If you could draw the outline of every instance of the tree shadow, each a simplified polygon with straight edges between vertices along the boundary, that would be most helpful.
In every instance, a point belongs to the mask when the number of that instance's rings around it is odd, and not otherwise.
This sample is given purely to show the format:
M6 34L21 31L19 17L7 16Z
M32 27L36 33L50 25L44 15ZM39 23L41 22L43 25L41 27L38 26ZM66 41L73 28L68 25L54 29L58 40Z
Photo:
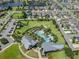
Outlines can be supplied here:
M65 50L65 54L72 59L74 59L74 54L70 48L66 47L63 49Z

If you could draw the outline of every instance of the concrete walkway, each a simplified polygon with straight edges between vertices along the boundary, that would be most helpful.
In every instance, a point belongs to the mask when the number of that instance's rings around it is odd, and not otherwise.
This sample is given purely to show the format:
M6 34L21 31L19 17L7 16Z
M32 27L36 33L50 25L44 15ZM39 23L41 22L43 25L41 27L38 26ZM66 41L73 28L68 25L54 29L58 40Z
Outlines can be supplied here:
M30 52L30 50L25 53L22 51L21 46L23 45L19 45L19 49L23 56L24 55L26 58L31 59L49 59L47 58L43 58L41 55L40 51L38 51L35 49L32 50L36 52L37 52L39 57L40 58L34 58L30 56L26 55Z
M0 53L1 53L7 49L7 48L11 47L14 43L12 43L0 51Z
M19 49L23 56L24 56L29 59L36 59L38 58L34 58L27 55L27 53L31 52L29 51L27 51L26 54L22 51L21 46L19 44Z

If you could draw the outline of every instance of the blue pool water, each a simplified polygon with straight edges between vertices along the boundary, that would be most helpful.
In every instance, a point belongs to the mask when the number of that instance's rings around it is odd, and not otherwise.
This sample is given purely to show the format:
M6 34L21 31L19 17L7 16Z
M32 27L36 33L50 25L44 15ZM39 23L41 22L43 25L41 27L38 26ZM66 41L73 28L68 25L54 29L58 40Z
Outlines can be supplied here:
M45 41L45 42L49 42L54 39L53 36L49 35L45 35L44 31L42 30L34 32L39 36L43 38Z

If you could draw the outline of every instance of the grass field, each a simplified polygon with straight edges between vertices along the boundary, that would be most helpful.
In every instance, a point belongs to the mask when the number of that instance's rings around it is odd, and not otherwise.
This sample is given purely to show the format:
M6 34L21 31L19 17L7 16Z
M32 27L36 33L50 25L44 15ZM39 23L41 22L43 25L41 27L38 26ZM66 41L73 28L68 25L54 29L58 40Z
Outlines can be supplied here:
M74 54L73 56L73 53L66 44L64 50L55 52L52 52L48 54L48 58L51 59L79 59L79 53L78 55Z
M48 54L48 57L49 59L71 59L71 57L70 57L71 55L69 53L72 53L69 50L68 51L62 50L62 51L52 52ZM68 53L66 54L66 52ZM68 55L67 55L68 54Z
M16 36L22 36L23 33L26 33L24 32L30 28L34 28L33 27L44 25L43 26L51 29L52 33L55 33L53 34L57 35L57 36L59 40L57 41L63 43L64 39L63 41L63 38L61 34L53 23L52 21L29 21L28 25L20 28L21 29L16 29L14 35L16 34ZM28 21L20 21L24 24L27 24ZM20 33L18 35L18 30Z
M16 44L14 45L13 45L0 54L0 59L27 59L23 57L20 52L17 44Z
M34 58L39 58L38 53L32 50L30 50L30 51L27 55Z
M16 35L19 36L17 35L22 35L22 33L26 32L26 30L30 29L28 28L33 28L34 27L43 25L43 26L51 29L52 30L52 34L53 32L56 36L57 34L58 40L58 42L61 43L65 44L64 41L64 40L60 32L59 30L58 32L58 30L55 25L55 23L54 25L52 21L29 21L28 25L23 27L19 29L16 29L15 33L14 34L18 32L16 31L18 31L21 33ZM48 58L51 59L73 59L73 54L70 49L69 49L67 45L64 46L66 46L62 51L52 52L48 54ZM79 55L75 55L74 58L75 59L79 59ZM28 21L20 21L24 24L27 24Z
M22 13L14 13L12 16L12 18L17 19L23 19L24 15L24 13L20 12Z
M26 26L21 27L20 29L16 29L16 30L14 34L15 35L16 32L17 34L17 30L18 31L21 33L16 35L18 36L19 35L23 35L21 34L27 31L25 30L28 30L30 28L43 25L44 26L51 29L52 30L52 34L53 32L56 36L57 34L59 44L60 43L64 43L64 40L61 34L56 27L55 24L54 25L52 21L29 21L28 25ZM14 45L12 46L2 53L0 55L0 59L23 59L25 58L21 55L17 45ZM51 59L72 59L73 57L71 51L68 47L67 45L64 49L65 50L54 52L52 52L48 54L48 58ZM75 55L75 58L73 59L79 59L79 55ZM27 24L28 21L20 21L24 24Z
M29 21L28 25L23 27L19 29L16 29L16 30L14 34L15 35L16 32L17 35L15 36L21 35L23 34L21 33L23 33L30 28L34 28L33 27L44 25L43 26L51 29L52 30L52 34L53 32L56 36L57 34L59 44L60 43L64 43L64 40L61 34L56 27L55 24L54 25L52 21ZM64 57L64 52L62 50L61 52L51 53L49 54L53 56L54 55L56 56L57 53L58 57L58 58L62 58L58 56L61 56L59 55L58 54L58 53L63 55ZM24 24L27 24L28 21L20 21ZM21 34L17 34L18 30L20 33ZM52 57L51 56L51 58L52 58ZM55 58L56 58L57 57L55 57ZM53 57L53 58L54 58L54 57Z

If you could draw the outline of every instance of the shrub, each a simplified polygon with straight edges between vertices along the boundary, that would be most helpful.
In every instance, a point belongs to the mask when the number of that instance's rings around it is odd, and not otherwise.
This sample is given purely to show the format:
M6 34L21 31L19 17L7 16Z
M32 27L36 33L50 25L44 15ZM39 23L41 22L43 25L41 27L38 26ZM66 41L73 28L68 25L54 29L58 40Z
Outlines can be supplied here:
M6 39L4 38L3 38L1 39L0 40L2 44L6 44L10 42Z

